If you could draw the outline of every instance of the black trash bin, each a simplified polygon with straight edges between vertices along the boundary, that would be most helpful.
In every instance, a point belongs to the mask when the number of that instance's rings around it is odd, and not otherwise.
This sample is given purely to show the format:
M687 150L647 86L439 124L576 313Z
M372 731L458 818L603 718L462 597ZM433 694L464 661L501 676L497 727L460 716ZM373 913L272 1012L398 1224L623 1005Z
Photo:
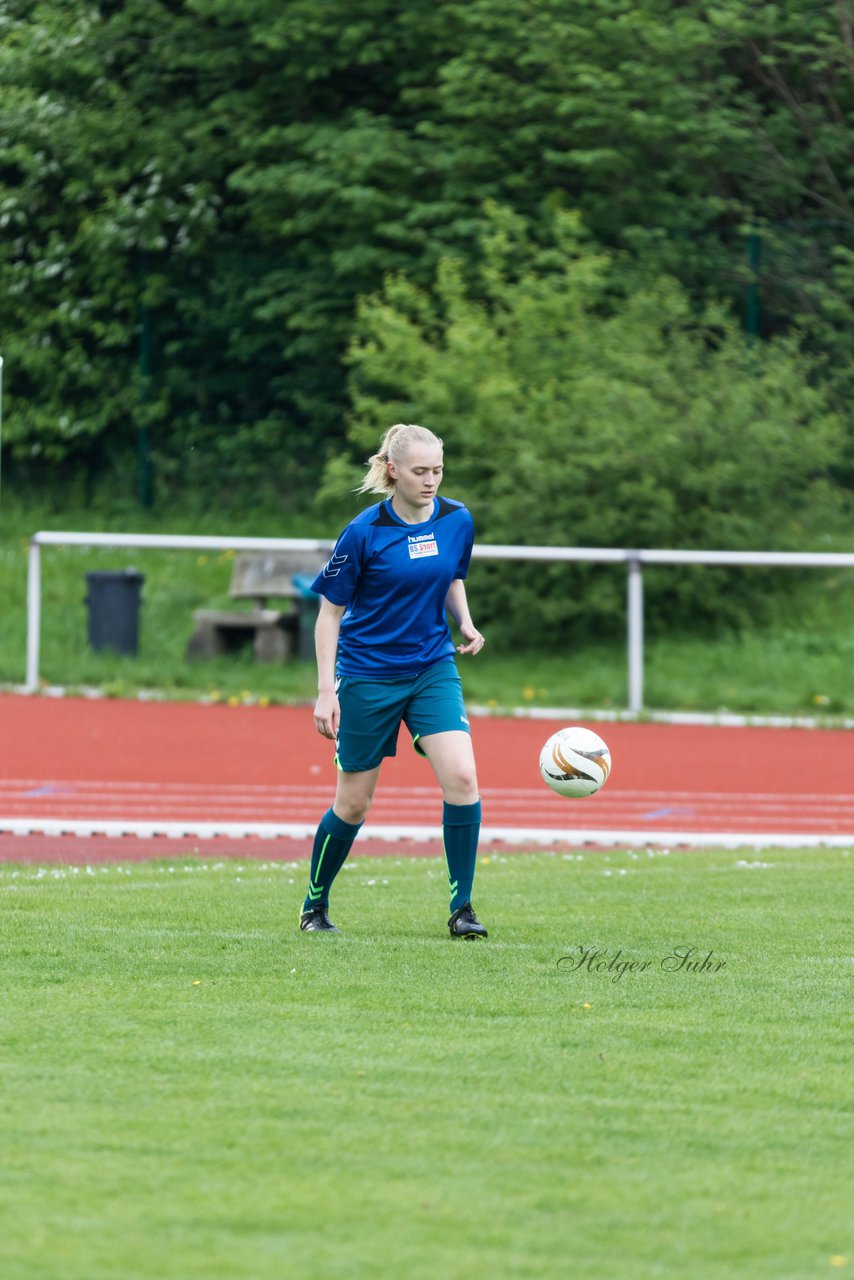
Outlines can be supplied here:
M141 591L145 576L134 568L117 571L95 571L86 573L88 593L84 601L88 606L88 639L90 647L96 651L108 650L135 656L138 652Z

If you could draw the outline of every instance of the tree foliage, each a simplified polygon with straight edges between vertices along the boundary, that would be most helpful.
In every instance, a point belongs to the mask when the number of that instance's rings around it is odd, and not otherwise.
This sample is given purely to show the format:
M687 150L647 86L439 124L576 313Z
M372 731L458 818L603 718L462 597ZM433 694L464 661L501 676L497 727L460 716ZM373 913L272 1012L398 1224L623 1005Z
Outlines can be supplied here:
M578 210L594 244L619 252L608 269L609 289L642 299L664 275L679 283L684 301L698 316L719 303L739 320L748 287L759 285L755 340L791 334L816 356L810 374L832 388L850 440L835 477L849 485L854 467L846 346L852 312L854 48L850 0L780 6L723 0L710 7L659 0L408 0L46 0L0 0L0 341L7 365L6 445L16 459L93 467L128 456L141 426L149 427L163 491L195 486L219 498L269 482L291 489L316 470L325 444L342 441L348 398L344 356L355 329L358 303L399 273L429 293L441 261L453 255L470 291L480 280L488 202L513 210L532 245L547 246L555 210ZM747 263L747 237L754 226L761 237L761 257ZM151 379L143 377L142 332L151 337Z

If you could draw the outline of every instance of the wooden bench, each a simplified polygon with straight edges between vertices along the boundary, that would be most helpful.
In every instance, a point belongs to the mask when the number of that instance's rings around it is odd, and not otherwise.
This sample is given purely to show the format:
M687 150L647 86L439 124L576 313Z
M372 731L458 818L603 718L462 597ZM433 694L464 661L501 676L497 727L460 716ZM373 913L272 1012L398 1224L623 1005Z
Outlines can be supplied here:
M251 644L257 662L280 662L296 657L310 659L313 655L313 632L319 598L306 592L305 584L298 579L313 579L327 561L331 545L328 551L303 552L241 553L235 556L228 596L235 600L252 600L255 608L228 610L196 610L193 614L195 629L187 645L186 656L188 660L218 656L233 652ZM269 600L286 601L285 608L268 608Z

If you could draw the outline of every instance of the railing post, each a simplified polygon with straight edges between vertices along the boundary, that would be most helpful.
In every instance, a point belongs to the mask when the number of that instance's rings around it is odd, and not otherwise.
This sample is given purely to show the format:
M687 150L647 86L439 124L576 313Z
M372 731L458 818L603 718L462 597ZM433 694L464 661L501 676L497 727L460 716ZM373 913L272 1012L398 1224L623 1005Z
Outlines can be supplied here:
M641 557L636 554L628 557L627 607L628 619L628 699L630 712L637 713L642 710L644 694L643 685L644 676L643 637L644 628L643 609L643 582Z
M40 616L41 604L40 546L34 536L30 543L28 561L27 604L27 639L25 688L27 692L37 692L39 685Z

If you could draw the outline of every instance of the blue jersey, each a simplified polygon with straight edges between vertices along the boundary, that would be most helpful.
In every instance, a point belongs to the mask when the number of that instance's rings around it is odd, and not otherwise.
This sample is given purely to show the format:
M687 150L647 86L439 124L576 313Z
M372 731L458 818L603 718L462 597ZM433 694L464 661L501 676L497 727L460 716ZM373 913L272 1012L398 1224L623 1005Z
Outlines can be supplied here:
M341 621L337 665L338 674L379 679L413 676L455 652L445 612L445 600L452 581L466 578L473 545L473 519L462 503L436 497L430 520L409 525L396 516L388 499L364 511L344 529L329 560L312 584L312 590L336 605L347 606Z

